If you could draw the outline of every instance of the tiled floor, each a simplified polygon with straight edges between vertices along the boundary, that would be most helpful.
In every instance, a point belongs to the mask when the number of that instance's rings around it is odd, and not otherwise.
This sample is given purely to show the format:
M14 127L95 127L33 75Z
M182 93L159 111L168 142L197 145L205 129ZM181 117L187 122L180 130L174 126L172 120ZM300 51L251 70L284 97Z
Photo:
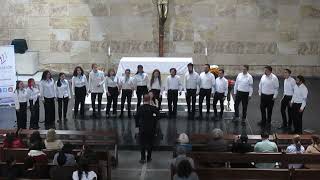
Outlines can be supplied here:
M169 166L172 155L172 152L166 151L159 151L153 153L153 160L149 163L143 165L139 164L140 153L136 151L119 151L119 167L112 170L112 179L115 180L168 180L170 176Z

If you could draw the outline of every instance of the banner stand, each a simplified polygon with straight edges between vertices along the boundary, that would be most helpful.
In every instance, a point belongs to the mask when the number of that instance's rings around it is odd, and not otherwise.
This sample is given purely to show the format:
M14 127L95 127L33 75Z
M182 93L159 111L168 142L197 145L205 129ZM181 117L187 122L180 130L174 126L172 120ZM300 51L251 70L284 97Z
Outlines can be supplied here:
M0 105L10 105L14 104L14 92L17 78L16 73L15 59L14 46L10 45L8 46L0 46Z

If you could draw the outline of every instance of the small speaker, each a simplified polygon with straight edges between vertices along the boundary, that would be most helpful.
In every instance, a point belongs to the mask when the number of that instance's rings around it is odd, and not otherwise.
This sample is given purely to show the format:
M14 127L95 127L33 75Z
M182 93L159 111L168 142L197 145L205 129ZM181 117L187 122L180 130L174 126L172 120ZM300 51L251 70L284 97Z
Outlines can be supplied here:
M14 46L15 53L24 54L28 49L27 43L25 39L14 39L11 44L11 45L15 45Z

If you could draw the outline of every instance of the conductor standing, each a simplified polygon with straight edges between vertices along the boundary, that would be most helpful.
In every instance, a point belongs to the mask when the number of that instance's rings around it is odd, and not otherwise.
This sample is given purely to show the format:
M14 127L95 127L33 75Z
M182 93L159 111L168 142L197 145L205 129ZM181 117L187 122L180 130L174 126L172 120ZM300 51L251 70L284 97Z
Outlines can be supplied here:
M157 122L159 118L159 111L157 107L150 105L150 97L147 93L143 98L143 102L144 104L138 108L135 118L136 124L136 128L140 129L139 130L139 137L141 148L141 158L140 163L143 163L142 164L146 162L146 150L147 152L147 162L149 162L153 159L151 158L152 152L152 150L156 133L157 123Z

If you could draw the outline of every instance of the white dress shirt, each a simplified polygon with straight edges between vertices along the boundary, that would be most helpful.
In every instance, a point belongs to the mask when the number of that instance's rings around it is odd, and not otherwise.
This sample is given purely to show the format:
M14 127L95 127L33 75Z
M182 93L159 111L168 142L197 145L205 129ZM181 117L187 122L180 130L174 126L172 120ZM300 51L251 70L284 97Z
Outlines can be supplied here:
M193 73L191 73L187 72L185 75L184 83L186 91L188 89L197 89L197 93L199 90L199 88L200 78L198 73L193 71Z
M72 79L72 92L74 96L75 92L75 87L84 87L85 85L87 92L88 90L88 86L87 79L85 75L82 75L78 76L73 76Z
M292 98L291 103L300 103L302 104L300 108L302 111L305 108L306 104L307 97L308 93L308 91L307 87L303 84L299 85L301 86L296 85L294 89L294 93Z
M292 96L294 91L294 87L296 86L296 82L295 79L290 76L288 78L284 80L284 95L291 96Z
M118 87L119 83L119 79L115 76L108 77L108 75L105 79L105 89L107 93L108 91L108 87Z
M181 91L182 89L182 84L179 76L177 75L176 74L173 78L171 75L167 77L166 89L169 90L177 90Z
M42 100L44 100L44 98L55 98L56 96L55 88L55 84L53 79L49 79L51 80L41 80L40 83L40 95Z
M29 107L29 96L26 89L25 88L21 90L15 90L14 93L15 106L16 110L19 110L20 108L20 103L24 103L26 102Z
M160 84L159 78L155 78L153 83L151 85L151 80L150 83L150 89L152 89L161 90L162 88Z
M272 73L268 76L264 74L261 78L259 85L259 93L260 97L262 95L260 94L271 95L273 94L273 98L276 98L278 94L279 82L277 76Z
M207 73L203 72L200 75L200 88L205 89L212 89L212 93L214 93L215 89L214 90L215 82L215 76L210 72Z
M137 73L139 74L135 74L134 77L135 82L135 86L148 86L149 80L147 73Z
M28 87L27 89L28 97L29 95L29 100L32 100L33 101L33 105L35 104L37 100L40 96L40 90L36 87L31 87L33 88Z
M61 85L59 88L57 84L58 80L56 83L56 97L59 98L64 98L68 97L70 100L71 96L70 88L68 80L65 79L61 81Z
M224 96L227 96L228 92L228 81L225 77L219 78L221 77L217 77L216 80L215 87L215 91L219 93L224 93Z
M121 77L119 85L120 85L121 89L127 89L125 90L131 89L129 90L134 90L134 81L133 83L134 79L132 77L128 77L128 79L126 76L122 76L124 77Z
M253 92L253 80L252 76L248 73L244 74L243 73L239 73L236 79L234 87L234 94L237 94L237 91L245 92L249 92L249 96L251 97Z
M104 73L102 71L98 70L96 71L98 72L94 72L93 69L89 74L89 80L88 84L89 90L91 93L102 93L104 92L104 88L103 86L105 77L104 79Z

